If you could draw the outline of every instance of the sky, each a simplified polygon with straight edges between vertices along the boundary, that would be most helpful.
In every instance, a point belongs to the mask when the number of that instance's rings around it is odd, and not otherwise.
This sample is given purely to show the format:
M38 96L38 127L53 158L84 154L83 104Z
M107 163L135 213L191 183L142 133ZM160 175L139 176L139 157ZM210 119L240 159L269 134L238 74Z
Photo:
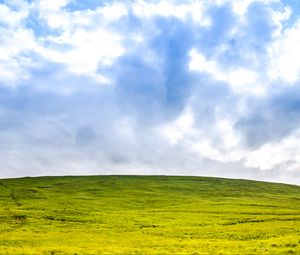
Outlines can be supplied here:
M296 0L125 0L121 1L95 0L0 0L0 178L49 175L137 174L214 176L260 180L300 184L300 2Z

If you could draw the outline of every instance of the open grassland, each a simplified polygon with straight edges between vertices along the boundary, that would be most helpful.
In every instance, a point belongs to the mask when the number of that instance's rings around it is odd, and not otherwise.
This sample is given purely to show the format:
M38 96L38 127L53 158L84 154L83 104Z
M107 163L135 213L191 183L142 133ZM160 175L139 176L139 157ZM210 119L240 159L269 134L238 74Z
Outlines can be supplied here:
M170 254L174 253L207 254L300 254L300 187L298 186L250 181L199 177L130 176L90 176L86 177L49 177L0 180L0 254L94 254L103 253L132 254Z

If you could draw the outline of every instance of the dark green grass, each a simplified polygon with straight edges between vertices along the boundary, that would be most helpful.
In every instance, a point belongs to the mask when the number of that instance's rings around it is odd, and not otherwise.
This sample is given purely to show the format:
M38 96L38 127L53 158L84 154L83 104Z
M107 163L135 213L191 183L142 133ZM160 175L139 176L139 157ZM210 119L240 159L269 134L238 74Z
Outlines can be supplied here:
M230 179L198 177L132 176L89 176L87 177L43 177L0 180L0 254L96 254L100 253L147 254L168 254L177 253L202 254L300 254L300 186Z

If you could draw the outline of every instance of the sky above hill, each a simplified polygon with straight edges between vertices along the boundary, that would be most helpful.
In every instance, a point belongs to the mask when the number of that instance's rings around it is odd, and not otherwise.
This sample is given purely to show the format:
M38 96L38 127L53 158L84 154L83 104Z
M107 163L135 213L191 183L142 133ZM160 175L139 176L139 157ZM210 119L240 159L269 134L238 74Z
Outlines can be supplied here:
M0 0L0 177L48 175L105 174L152 174L201 175L256 179L300 184L300 4L298 0L206 0L192 1L186 0L118 1L42 0L38 1Z

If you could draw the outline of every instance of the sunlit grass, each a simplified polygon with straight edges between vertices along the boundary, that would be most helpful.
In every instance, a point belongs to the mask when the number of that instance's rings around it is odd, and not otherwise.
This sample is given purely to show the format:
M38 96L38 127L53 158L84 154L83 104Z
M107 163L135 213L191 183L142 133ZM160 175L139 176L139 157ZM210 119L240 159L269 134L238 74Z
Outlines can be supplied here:
M88 177L47 177L0 180L0 254L89 254L93 253L154 254L178 253L199 254L264 254L300 254L300 186L227 179L194 177L132 176L90 176Z

